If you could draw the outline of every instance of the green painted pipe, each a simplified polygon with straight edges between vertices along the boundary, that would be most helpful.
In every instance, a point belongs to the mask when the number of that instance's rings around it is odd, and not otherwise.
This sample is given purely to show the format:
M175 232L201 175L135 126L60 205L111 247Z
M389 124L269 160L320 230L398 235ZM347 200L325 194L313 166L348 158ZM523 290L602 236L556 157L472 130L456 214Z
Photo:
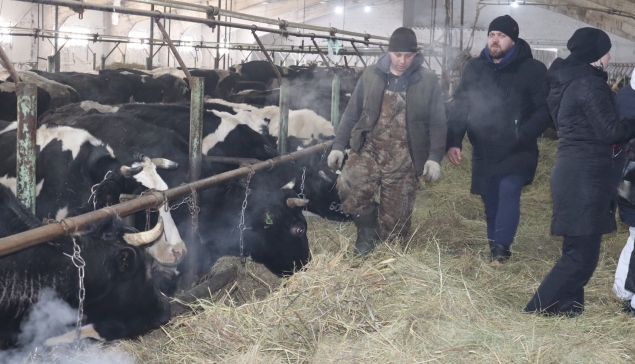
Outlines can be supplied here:
M19 83L17 90L17 112L18 117L17 136L17 148L16 171L17 180L16 189L17 199L21 203L35 214L36 188L35 172L36 164L36 139L37 117L37 85L28 83Z
M339 126L340 106L340 88L341 84L339 75L334 73L332 83L331 118L331 122L335 132Z

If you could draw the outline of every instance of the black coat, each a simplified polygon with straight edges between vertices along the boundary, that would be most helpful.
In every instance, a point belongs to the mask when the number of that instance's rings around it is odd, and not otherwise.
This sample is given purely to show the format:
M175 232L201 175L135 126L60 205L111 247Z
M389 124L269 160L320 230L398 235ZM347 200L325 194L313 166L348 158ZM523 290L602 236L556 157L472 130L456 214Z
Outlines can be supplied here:
M619 116L621 119L626 118L635 118L635 91L630 84L622 87L615 97L615 101ZM635 206L622 198L618 198L618 205L620 217L623 222L632 227L635 227ZM635 176L635 161L631 160L627 160L627 165L624 172L623 179L627 180L632 183ZM632 159L635 155L635 139L632 139L628 145L630 152L626 152L627 159Z
M537 139L551 123L546 102L548 87L546 76L547 70L543 63L533 59L530 46L523 39L518 39L510 59L501 65L496 65L486 57L484 49L479 57L469 61L465 68L461 82L456 90L448 121L448 134L446 148L456 147L461 148L463 139L466 132L473 147L473 164L471 193L482 195L486 193L490 178L495 175L520 174L527 176L527 184L531 183L536 169L538 157Z
M635 136L635 122L631 120L619 120L612 93L606 82L608 76L604 72L570 57L565 60L557 59L552 65L547 77L551 88L548 100L549 109L558 130L558 151L551 177L551 191L553 203L553 212L551 230L552 235L571 236L595 235L608 233L616 229L615 215L617 191L625 161L624 154L619 152L621 145Z

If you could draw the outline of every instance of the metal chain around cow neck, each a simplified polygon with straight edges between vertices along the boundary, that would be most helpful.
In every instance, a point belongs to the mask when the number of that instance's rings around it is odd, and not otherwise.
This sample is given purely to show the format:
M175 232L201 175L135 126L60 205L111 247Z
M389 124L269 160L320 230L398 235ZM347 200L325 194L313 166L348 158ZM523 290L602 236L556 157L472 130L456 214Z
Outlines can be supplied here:
M79 292L78 296L79 300L76 327L76 331L75 342L79 341L81 334L81 330L83 314L83 307L86 293L84 285L85 269L85 262L81 255L81 250L79 246L76 242L75 238L72 238L73 244L73 253L72 255L64 253L64 255L68 256L72 261L74 266L78 269L79 285Z
M105 175L103 179L100 183L96 184L91 187L91 194L87 202L89 205L92 199L93 203L94 210L97 210L97 189L103 184L104 184L113 172L112 170L109 170Z
M251 178L255 172L250 164L246 166L250 168L250 173L246 176L245 191L245 197L243 202L238 226L239 232L239 239L240 259L242 266L245 266L246 260L244 253L244 246L243 233L246 228L245 223L245 212L247 207L247 203L248 197L250 193L250 187L249 189Z
M305 184L306 166L304 166L303 169L303 171L301 179L300 192L298 195L298 197L304 200L306 199L306 197L304 193Z

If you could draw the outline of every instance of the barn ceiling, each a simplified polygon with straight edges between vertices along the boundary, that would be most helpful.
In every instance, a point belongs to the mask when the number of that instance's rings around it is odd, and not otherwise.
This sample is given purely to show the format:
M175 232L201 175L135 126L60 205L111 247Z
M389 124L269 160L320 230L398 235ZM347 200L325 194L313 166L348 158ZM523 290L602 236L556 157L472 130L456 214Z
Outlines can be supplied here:
M536 2L552 5L547 8L552 11L563 14L586 23L590 25L630 40L635 42L635 0L540 0ZM613 12L613 14L606 13Z

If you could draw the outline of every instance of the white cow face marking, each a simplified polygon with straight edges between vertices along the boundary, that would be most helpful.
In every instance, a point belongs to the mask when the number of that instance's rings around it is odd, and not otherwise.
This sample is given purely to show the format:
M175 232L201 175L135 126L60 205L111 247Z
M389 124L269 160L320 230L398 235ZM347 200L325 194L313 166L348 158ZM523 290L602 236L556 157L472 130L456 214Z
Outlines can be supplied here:
M233 115L226 112L220 112L213 109L213 113L217 116L221 118L221 122L215 132L208 135L203 139L202 148L202 154L205 155L210 150L218 143L224 141L227 136L230 132L236 128L236 126L242 124L240 119L238 115Z
M159 263L166 266L174 266L179 263L187 251L185 244L180 236L170 212L162 207L158 209L159 215L163 218L164 228L164 234L148 248L148 252ZM133 163L131 167L143 166L143 170L139 173L132 177L147 188L161 191L169 189L167 185L161 177L157 173L155 164L148 157L144 156L143 161Z

